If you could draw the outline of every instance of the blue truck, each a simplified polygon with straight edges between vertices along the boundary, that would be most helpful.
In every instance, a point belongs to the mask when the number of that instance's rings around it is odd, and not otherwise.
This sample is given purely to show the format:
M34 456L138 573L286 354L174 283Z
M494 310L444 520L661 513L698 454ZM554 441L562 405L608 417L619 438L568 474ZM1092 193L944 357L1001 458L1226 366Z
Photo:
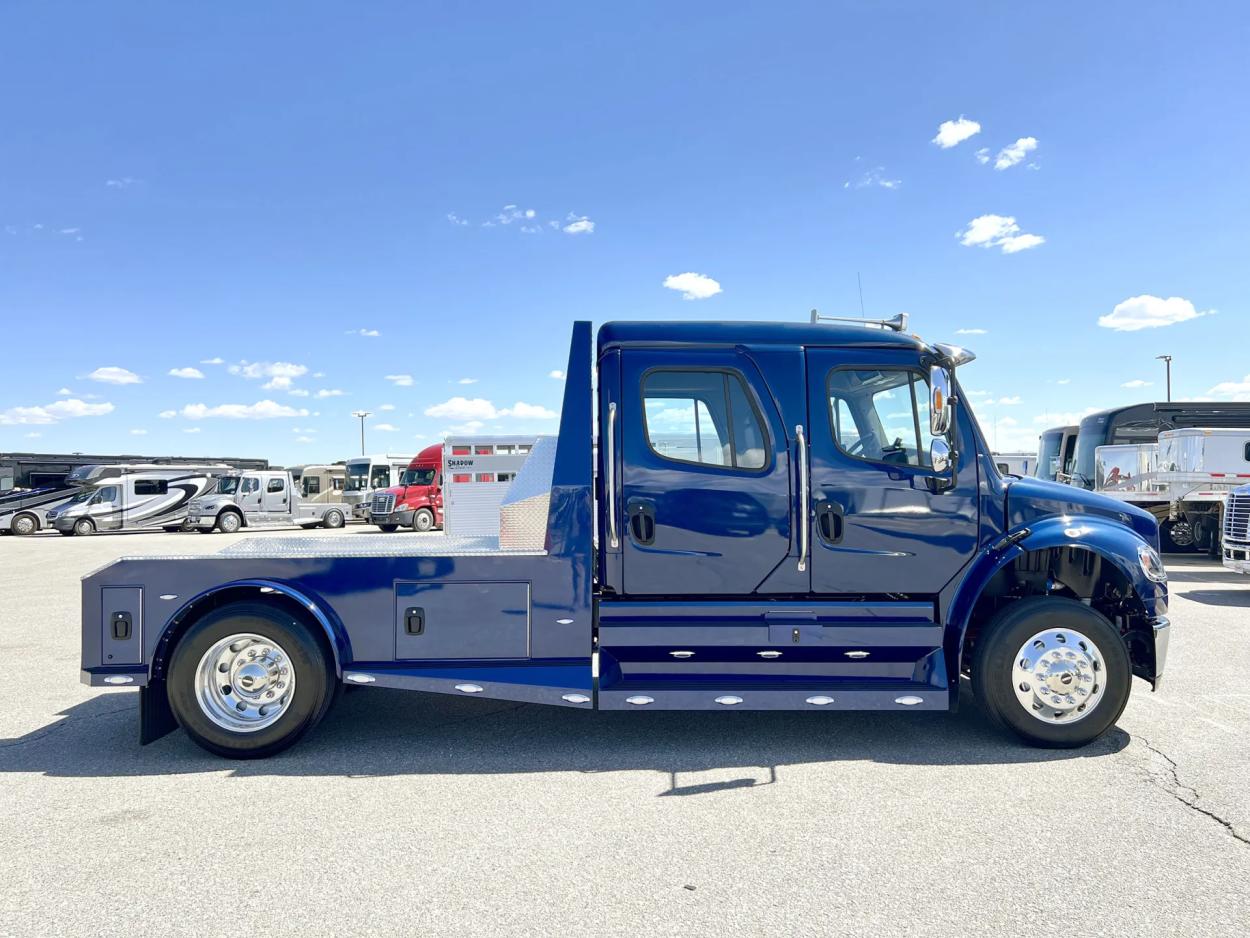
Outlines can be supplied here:
M82 582L82 680L91 686L139 688L139 742L147 743L180 726L202 747L229 758L262 758L292 745L322 719L345 686L384 687L601 710L953 710L966 676L981 707L1026 742L1048 748L1089 743L1114 724L1127 703L1134 674L1159 687L1168 645L1167 591L1156 520L1146 512L1075 487L1000 475L955 374L973 355L955 346L927 343L890 323L624 322L574 325L558 436L536 448L502 508L498 538L363 535L250 539L210 556L121 559Z

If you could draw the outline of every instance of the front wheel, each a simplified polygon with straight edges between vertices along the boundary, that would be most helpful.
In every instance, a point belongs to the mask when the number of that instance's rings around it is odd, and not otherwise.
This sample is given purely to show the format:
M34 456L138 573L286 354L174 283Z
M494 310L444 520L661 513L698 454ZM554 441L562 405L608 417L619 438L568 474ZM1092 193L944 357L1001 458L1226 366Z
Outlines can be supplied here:
M1038 597L1017 601L997 612L977 638L972 670L973 689L980 704L994 719L1033 745L1048 748L1076 748L1095 740L1116 722L1128 701L1131 683L1131 665L1127 650L1115 627L1099 612L1075 600L1058 597Z
M88 518L81 518L73 525L73 533L78 536L88 536L94 534L96 530L94 522Z
M398 529L398 525L394 524L379 524L378 526L380 530L384 533L394 533Z
M435 521L433 512L425 508L421 508L415 512L413 520L413 529L417 532L427 532L433 529Z
M345 523L344 515L339 510L331 510L324 515L322 522L323 527L330 529L335 529L342 528Z
M241 759L264 758L290 747L321 720L334 698L335 677L331 661L316 638L284 610L256 602L225 605L194 624L175 648L167 680L168 698L178 722L198 745L218 755Z
M237 532L242 526L242 519L238 513L234 511L224 511L218 518L216 528L226 534L232 534Z

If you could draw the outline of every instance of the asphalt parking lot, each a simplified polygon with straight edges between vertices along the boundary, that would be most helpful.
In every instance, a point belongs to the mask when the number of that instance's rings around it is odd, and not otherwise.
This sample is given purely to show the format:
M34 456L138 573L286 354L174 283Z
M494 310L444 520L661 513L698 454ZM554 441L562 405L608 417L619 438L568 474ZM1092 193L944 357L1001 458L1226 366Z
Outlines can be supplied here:
M137 745L137 693L90 689L78 683L78 578L120 555L212 552L228 542L223 534L0 537L0 902L0 934L344 934L900 934L1231 935L1250 931L1250 690L1250 580L1198 559L1170 563L1174 628L1167 681L1156 695L1140 680L1116 730L1083 751L1053 752L1025 748L986 723L968 697L958 714L591 713L367 688L346 696L313 734L288 753L261 763L232 763L205 754L179 731L144 749Z

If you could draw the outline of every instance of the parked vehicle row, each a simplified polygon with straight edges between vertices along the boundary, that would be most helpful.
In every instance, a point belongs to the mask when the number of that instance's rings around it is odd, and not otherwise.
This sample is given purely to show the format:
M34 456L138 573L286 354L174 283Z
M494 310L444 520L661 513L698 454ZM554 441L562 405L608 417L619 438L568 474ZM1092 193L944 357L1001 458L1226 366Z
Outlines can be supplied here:
M1151 514L1089 490L1001 474L956 379L970 352L910 335L901 319L880 326L774 323L608 323L593 348L589 322L574 326L558 437L537 440L501 507L500 538L261 538L239 541L213 555L118 560L82 582L82 681L93 686L140 688L140 738L145 744L180 726L204 749L237 759L268 756L295 743L333 707L339 685L375 686L602 710L948 710L956 705L963 674L992 718L1032 745L1082 746L1112 727L1128 701L1134 674L1156 685L1164 671L1170 628L1157 522Z

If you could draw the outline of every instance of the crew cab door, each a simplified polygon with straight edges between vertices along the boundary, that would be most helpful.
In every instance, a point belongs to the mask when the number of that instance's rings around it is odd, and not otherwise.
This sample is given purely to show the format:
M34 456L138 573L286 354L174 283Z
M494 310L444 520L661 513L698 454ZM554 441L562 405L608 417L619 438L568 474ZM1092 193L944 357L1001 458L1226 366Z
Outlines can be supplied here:
M264 478L264 488L262 504L262 512L269 517L285 515L290 512L290 500L291 494L287 485L287 480L281 475L271 475Z
M876 349L808 349L807 356L813 594L936 594L968 561L976 551L978 534L977 477L974 437L965 417L957 417L951 447L958 455L956 476L931 469L927 372L915 351Z
M263 504L264 494L262 490L262 479L258 476L248 474L241 479L237 503L240 508L247 514L260 514L263 510Z
M618 398L619 426L605 428L620 440L620 482L615 504L625 593L631 595L740 595L753 593L791 553L794 505L790 455L783 424L760 369L746 351L740 349L684 350L627 349L622 352Z

